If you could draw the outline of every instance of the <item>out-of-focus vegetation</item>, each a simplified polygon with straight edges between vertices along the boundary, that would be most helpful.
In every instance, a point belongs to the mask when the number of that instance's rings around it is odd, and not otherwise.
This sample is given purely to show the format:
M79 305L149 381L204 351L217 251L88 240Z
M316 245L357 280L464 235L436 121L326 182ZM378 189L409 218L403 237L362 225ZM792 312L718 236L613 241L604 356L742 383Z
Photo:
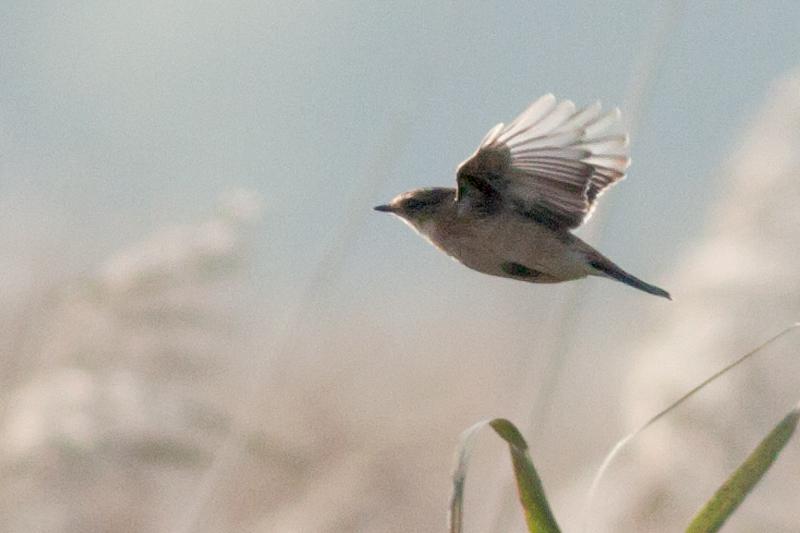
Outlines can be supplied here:
M357 532L433 531L443 528L453 436L474 422L503 412L529 439L554 514L565 531L579 528L580 513L569 512L584 498L595 467L616 439L777 326L800 318L800 179L800 87L796 68L798 3L586 2L428 3L287 1L63 2L5 2L0 23L3 98L0 102L0 425L0 532L80 533ZM665 306L599 279L540 288L491 278L458 267L401 227L373 215L369 207L413 186L452 185L454 169L490 126L533 98L550 91L586 104L598 98L632 120L632 167L627 182L609 193L582 235L629 269L672 290L676 302ZM796 399L800 361L776 344L767 356L752 361L640 435L607 473L592 517L594 532L638 531L670 533L684 526L766 431L766 424ZM517 533L527 525L511 494L515 487L505 447L481 438L470 465L470 477L487 481L465 495L468 532ZM796 533L800 448L789 442L777 464L726 525L730 530ZM239 185L258 193L232 193L213 208L216 195Z
M558 533L560 529L552 512L541 481L528 452L528 445L515 425L505 419L495 419L476 424L464 432L458 447L456 468L453 477L453 488L450 507L450 533L462 533L464 525L463 500L468 463L479 431L487 426L492 427L498 435L508 443L520 501L530 533ZM687 533L712 533L718 531L744 500L770 468L793 434L800 418L800 404L785 416L697 513L687 528ZM796 328L798 323L780 333L755 350L749 352L704 381L652 418L639 429L621 440L606 457L591 488L583 513L587 515L584 530L593 531L591 511L596 488L610 462L621 448L657 421L679 407L682 403L714 381L759 352L780 337Z

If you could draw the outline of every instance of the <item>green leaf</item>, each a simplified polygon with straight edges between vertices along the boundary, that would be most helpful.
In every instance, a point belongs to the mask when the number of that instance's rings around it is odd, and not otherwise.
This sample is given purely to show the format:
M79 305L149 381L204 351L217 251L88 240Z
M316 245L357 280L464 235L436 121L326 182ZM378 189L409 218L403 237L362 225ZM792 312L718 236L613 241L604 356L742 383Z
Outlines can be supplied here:
M793 434L800 418L800 405L789 413L767 436L750 455L725 482L698 513L687 528L687 533L705 533L718 531L730 516L744 500L753 488L769 469Z
M782 337L795 330L800 328L800 321L787 327L754 349L748 352L704 380L661 411L656 414L635 430L618 441L606 456L596 473L589 489L583 511L583 524L582 531L589 531L590 518L594 500L599 488L601 481L612 462L629 443L651 426L676 409L704 388L746 361L758 354Z
M541 482L528 452L528 445L517 428L508 420L498 418L477 423L462 433L457 454L457 463L453 476L453 489L450 508L450 533L461 533L463 526L463 499L465 480L470 456L475 444L476 438L481 429L488 425L492 427L498 435L508 443L520 498L529 531L533 533L559 533L560 531L549 505Z

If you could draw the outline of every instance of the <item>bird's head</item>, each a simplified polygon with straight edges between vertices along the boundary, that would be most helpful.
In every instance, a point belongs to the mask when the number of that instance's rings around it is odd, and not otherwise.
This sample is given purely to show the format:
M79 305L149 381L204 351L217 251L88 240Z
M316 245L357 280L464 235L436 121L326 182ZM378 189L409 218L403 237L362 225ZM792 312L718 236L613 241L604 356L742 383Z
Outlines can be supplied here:
M455 197L455 190L444 188L425 188L414 190L398 195L388 204L376 206L374 210L391 213L401 218L419 229L427 222L432 221L446 209L453 204Z

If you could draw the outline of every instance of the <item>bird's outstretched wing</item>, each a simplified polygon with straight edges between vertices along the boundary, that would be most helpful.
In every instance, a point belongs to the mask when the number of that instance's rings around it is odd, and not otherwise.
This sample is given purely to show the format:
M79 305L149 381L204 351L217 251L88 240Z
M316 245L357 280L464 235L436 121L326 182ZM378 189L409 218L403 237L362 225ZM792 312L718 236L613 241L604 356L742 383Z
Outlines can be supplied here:
M628 139L626 134L610 135L604 132L620 118L618 108L603 114L599 102L578 111L573 102L566 100L559 101L550 93L534 102L509 125L499 124L487 133L476 152L458 167L458 200L482 198L486 201L501 202L526 215L555 228L574 228L586 221L592 213L597 197L608 187L623 178L630 161L627 152Z

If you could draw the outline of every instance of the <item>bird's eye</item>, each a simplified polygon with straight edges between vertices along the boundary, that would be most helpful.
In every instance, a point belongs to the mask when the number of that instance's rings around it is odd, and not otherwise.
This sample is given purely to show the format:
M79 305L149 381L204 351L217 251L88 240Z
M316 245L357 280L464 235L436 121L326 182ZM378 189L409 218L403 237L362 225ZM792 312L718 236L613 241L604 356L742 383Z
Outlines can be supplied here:
M416 211L422 209L425 205L425 203L419 200L411 198L411 199L406 200L405 204L405 208L410 211Z

